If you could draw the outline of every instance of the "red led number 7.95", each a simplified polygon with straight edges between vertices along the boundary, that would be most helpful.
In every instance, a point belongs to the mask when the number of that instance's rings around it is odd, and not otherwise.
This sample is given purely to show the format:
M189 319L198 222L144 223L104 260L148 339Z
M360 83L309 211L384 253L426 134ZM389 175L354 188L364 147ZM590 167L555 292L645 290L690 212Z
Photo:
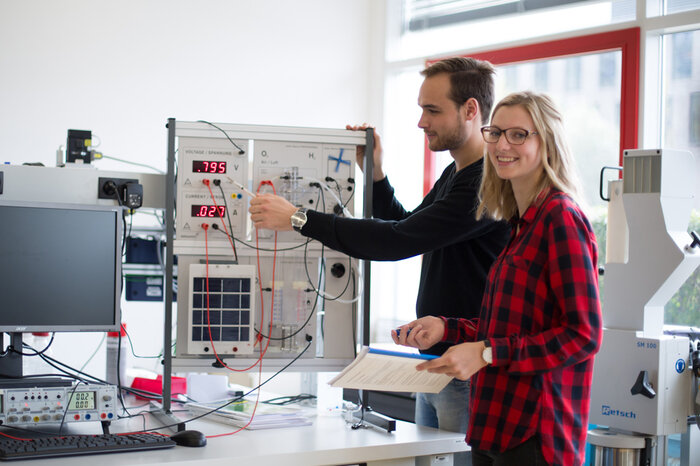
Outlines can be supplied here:
M227 163L224 161L210 161L194 160L192 166L192 171L196 173L226 174L227 169Z

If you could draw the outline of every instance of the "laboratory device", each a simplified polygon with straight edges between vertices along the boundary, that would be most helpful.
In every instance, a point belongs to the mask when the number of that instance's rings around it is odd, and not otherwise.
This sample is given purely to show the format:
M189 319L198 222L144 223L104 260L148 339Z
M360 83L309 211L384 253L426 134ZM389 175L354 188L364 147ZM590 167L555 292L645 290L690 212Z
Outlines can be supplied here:
M81 130L69 129L67 134L66 155L66 163L75 163L79 160L79 163L89 164L92 160L92 156L89 149L92 145L92 135L90 130Z
M362 285L357 262L293 231L256 230L249 220L248 210L250 198L261 193L272 193L282 196L295 206L351 217L354 211L355 148L366 143L365 132L328 129L176 121L170 120L168 127L177 151L176 209L173 251L178 261L177 325L177 346L173 367L183 370L212 366L250 367L264 355L266 367L277 367L304 352L295 366L306 369L342 368L354 358L358 303Z
M634 433L652 440L649 445L660 445L655 439L688 431L688 417L692 415L694 384L690 356L692 350L689 337L678 333L669 334L664 327L664 306L700 263L700 246L687 229L696 194L694 160L690 152L665 150L630 150L624 152L622 179L609 182L610 197L602 314L604 330L603 342L595 361L589 422L623 433ZM646 457L663 456L663 452L646 452Z
M22 381L23 387L15 387L16 384L0 384L0 424L6 425L30 427L52 424L97 421L108 422L117 419L117 387L112 385L75 383L68 380L55 381L47 383L41 378L29 378Z

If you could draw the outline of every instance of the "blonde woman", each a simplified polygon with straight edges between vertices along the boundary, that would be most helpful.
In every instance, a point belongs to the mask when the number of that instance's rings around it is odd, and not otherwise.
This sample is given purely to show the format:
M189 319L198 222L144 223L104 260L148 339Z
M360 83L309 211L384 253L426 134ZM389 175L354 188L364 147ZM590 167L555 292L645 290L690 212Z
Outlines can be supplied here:
M598 351L602 336L602 325L597 282L597 246L592 227L576 201L579 192L572 159L565 140L561 116L549 96L529 92L510 94L496 105L490 125L482 128L487 153L476 216L510 220L512 227L511 240L490 270L479 319L471 320L435 317L424 317L401 327L401 333L392 332L395 343L424 349L443 341L460 343L450 348L442 357L420 364L417 369L447 374L462 380L472 378L471 415L467 435L474 465L578 465L583 463L594 355Z

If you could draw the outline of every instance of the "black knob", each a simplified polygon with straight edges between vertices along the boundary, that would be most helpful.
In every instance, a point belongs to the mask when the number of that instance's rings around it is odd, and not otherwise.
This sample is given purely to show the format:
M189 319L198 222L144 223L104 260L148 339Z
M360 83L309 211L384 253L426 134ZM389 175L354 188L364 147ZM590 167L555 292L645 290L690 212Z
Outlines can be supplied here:
M692 231L691 230L690 234L693 240L690 246L691 249L696 247L700 247L700 238L696 232Z
M648 371L640 371L636 381L630 391L632 395L640 394L652 400L656 395L656 393L648 379Z
M331 275L337 278L341 278L345 273L345 266L341 263L334 263L331 268Z

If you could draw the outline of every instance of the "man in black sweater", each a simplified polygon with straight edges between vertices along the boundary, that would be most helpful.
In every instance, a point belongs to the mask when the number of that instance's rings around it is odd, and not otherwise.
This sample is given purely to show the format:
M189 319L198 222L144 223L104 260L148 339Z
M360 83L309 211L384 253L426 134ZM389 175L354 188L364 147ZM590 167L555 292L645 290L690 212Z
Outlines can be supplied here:
M479 130L488 120L493 102L493 68L489 63L469 58L450 58L434 63L421 72L425 79L420 89L418 103L423 110L418 125L425 133L432 151L449 151L454 160L446 169L419 206L407 212L394 196L394 191L382 169L382 150L379 135L375 132L373 203L373 219L354 219L298 208L281 197L268 194L260 195L251 200L249 212L256 227L278 230L297 230L303 235L317 240L331 248L357 258L372 260L397 260L423 254L422 268L416 307L418 317L429 315L469 318L477 318L489 267L507 242L509 228L505 223L484 219L477 221L474 215L483 166L484 142ZM465 433L468 417L469 383L455 380L438 395L417 394L416 423ZM426 352L441 355L448 347L439 344ZM362 167L364 152L358 149L358 164Z

